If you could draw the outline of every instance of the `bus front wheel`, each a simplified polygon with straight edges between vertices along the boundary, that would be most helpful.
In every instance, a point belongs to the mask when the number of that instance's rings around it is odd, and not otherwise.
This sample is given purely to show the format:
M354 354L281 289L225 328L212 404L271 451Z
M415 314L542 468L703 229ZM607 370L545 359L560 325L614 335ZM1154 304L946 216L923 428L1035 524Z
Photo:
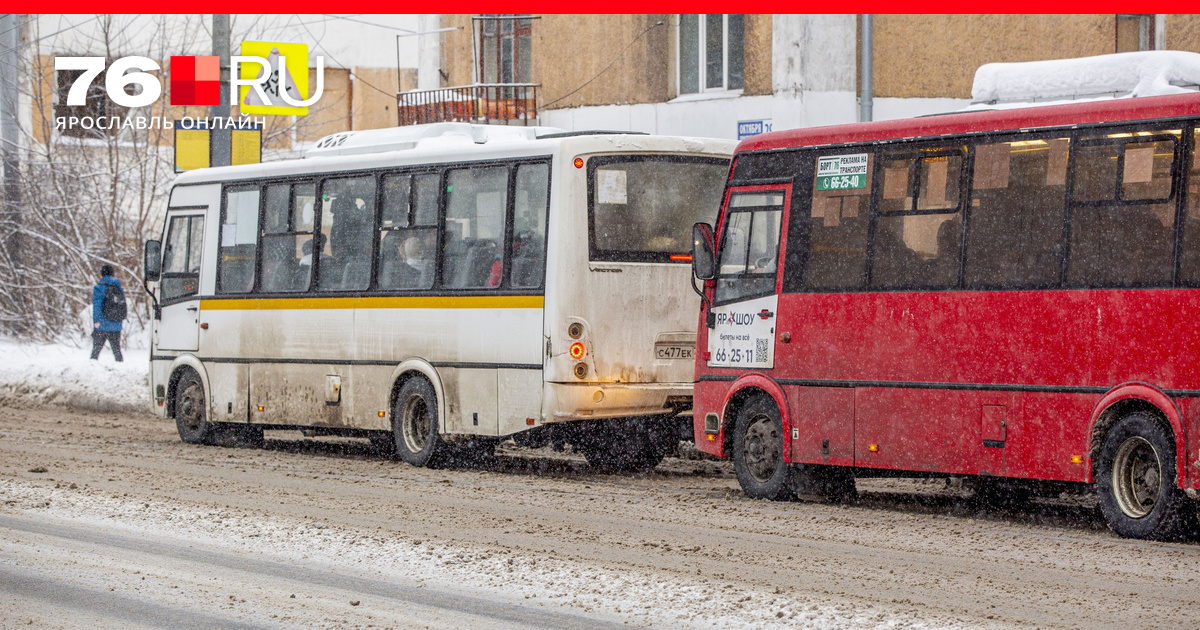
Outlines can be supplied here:
M1176 452L1173 436L1158 418L1146 412L1134 412L1119 420L1106 436L1100 451L1096 477L1100 506L1110 528L1122 537L1164 540L1177 540L1184 536L1196 519L1196 507L1176 485Z
M176 397L174 407L174 414L178 432L183 442L191 444L211 443L216 431L214 425L207 420L206 401L204 388L199 376L192 369L185 369L176 386Z
M393 410L393 423L394 441L397 455L404 461L415 466L423 467L431 465L445 447L440 438L438 430L438 411L436 395L432 386L425 378L415 377L405 382L397 396Z
M790 466L784 461L784 443L781 417L773 400L765 396L758 396L746 402L739 411L736 420L733 439L733 456L736 475L745 494L751 498L777 500L788 500L794 497L790 477L792 473Z

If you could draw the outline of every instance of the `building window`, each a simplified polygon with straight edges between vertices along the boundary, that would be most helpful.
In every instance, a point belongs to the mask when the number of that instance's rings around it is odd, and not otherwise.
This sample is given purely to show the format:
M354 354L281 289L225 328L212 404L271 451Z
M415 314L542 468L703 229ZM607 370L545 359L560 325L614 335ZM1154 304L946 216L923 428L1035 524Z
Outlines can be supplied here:
M106 73L102 72L93 79L87 90L84 106L67 106L67 98L69 91L85 70L56 70L57 96L54 106L55 117L72 117L93 119L90 123L66 126L59 131L61 135L86 138L102 138L108 135L116 135L119 126L110 124L112 116L123 119L127 109L117 105L107 98L105 85Z
M744 15L718 15L680 15L678 44L679 94L689 94L712 91L739 90L743 88L744 55L743 51Z
M512 15L487 15L476 19L479 23L478 72L481 83L531 83L531 40L532 18Z
M1116 26L1116 53L1128 52L1145 51L1154 49L1155 36L1154 29L1154 15L1117 15Z

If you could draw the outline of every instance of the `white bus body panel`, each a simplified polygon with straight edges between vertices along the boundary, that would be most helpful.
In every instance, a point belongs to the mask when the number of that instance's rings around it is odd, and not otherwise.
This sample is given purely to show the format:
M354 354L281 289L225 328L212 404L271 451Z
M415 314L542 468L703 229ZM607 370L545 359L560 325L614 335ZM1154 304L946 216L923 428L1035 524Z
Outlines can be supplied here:
M194 171L180 175L170 204L207 206L200 298L198 355L204 363L212 420L296 426L390 430L395 379L415 370L431 380L438 396L443 433L505 436L550 421L670 413L669 396L691 397L693 361L655 358L655 342L694 343L699 300L690 288L690 266L682 264L588 262L587 170L573 167L575 157L648 153L729 157L735 144L729 141L618 135L574 137L483 145L424 143L411 150L297 160ZM357 300L354 294L307 295L267 300L215 295L221 182L267 177L314 176L348 170L462 163L470 160L551 157L551 183L544 307L444 308L436 295L362 297L372 308L345 304ZM584 380L575 377L567 326L575 320L584 324L589 374ZM168 384L174 352L156 344L152 387ZM393 297L410 301L397 308L377 305ZM425 297L432 305L427 308L412 305ZM339 301L337 307L322 307L322 300Z

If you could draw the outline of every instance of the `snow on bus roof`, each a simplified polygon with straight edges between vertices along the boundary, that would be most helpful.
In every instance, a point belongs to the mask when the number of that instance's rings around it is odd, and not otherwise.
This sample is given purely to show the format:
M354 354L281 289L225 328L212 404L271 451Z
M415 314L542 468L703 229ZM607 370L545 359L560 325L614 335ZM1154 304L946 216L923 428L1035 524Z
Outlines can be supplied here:
M485 144L534 140L542 136L564 133L563 129L540 126L511 126L485 125L455 122L447 122L379 129L341 132L323 137L304 153L306 157L355 155L442 145Z
M1025 107L992 109L981 111L949 113L935 116L795 129L767 133L748 138L739 143L735 152L845 144L918 138L934 138L938 136L1067 127L1075 125L1130 120L1164 119L1188 116L1200 116L1200 91L1175 95Z
M1103 55L1079 58L1011 63L990 63L979 67L975 74L972 90L972 100L976 103L993 104L1015 102L1027 103L1101 97L1138 97L1167 95L1195 91L1200 82L1200 54L1180 51L1144 51Z

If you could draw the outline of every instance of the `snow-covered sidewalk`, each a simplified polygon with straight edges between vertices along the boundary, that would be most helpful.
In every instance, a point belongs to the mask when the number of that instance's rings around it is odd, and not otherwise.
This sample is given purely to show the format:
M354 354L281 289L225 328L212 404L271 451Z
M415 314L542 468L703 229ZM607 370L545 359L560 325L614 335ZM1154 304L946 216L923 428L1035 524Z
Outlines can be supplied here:
M147 412L151 410L148 375L149 365L148 350L135 348L124 350L124 363L115 363L110 349L106 346L97 361L89 360L90 347L75 347L63 344L27 344L0 337L0 404L27 402L60 405L73 408L105 412Z

